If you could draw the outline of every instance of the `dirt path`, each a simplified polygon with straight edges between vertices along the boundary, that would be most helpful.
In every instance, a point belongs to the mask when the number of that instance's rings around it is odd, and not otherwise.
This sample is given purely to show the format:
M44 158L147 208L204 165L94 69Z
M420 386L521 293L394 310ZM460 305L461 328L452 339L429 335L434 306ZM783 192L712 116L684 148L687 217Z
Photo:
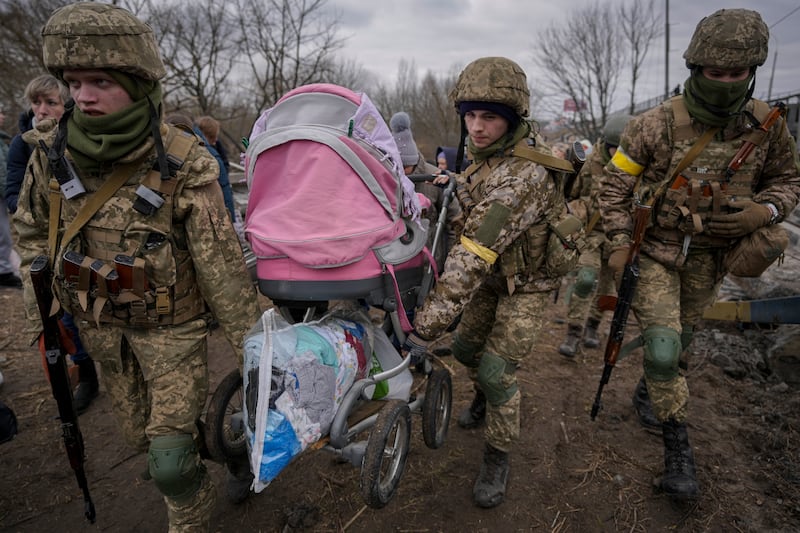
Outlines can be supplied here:
M414 416L411 452L397 495L383 510L366 509L358 491L359 470L323 451L302 453L265 491L236 506L227 501L222 490L223 470L218 464L209 465L220 493L212 529L221 532L257 531L440 532L461 531L493 532L522 531L584 532L593 531L800 531L800 455L798 448L800 397L795 389L765 380L735 380L710 363L711 351L738 338L746 348L758 340L758 332L714 331L720 324L709 324L697 337L688 381L692 392L690 438L695 450L702 495L693 505L675 505L653 488L653 481L660 473L663 461L661 439L639 427L630 404L630 395L640 375L641 355L620 362L604 392L604 409L593 423L588 415L602 368L602 350L592 350L571 361L556 353L565 327L554 320L565 311L560 302L530 363L519 373L523 397L522 436L512 453L512 470L507 501L493 510L476 509L470 494L482 451L481 431L464 431L452 421L447 442L440 450L427 449L422 441L419 416ZM7 378L0 397L16 411L21 429L17 439L0 447L0 530L13 532L86 531L142 532L166 530L166 511L154 486L138 477L145 467L145 456L132 453L119 438L105 393L79 421L86 440L88 477L97 512L97 523L92 527L83 520L81 498L63 451L56 411L35 352L16 335L23 325L18 291L1 290L0 301L6 318L0 328L0 367ZM233 364L232 354L220 332L211 337L212 380L215 385ZM451 358L444 359L454 370L454 414L469 404L471 391L462 368Z

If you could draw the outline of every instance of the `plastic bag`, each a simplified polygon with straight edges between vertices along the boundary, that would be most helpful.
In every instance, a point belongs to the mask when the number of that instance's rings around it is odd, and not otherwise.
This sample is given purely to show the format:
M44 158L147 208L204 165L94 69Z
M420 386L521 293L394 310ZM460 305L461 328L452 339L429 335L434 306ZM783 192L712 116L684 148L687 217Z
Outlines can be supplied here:
M365 388L363 394L368 399L397 399L408 401L413 380L413 376L409 370L405 369L401 373L386 380L379 382L375 385L370 385ZM370 370L370 376L398 366L402 363L402 357L395 348L385 333L379 328L375 328L373 334L372 366Z
M253 490L260 493L293 458L327 433L344 396L357 379L366 375L367 369L366 353L371 353L372 325L365 313L337 315L331 312L319 321L290 325L273 309L269 309L252 329L244 343L244 378L246 431L251 470L255 475Z

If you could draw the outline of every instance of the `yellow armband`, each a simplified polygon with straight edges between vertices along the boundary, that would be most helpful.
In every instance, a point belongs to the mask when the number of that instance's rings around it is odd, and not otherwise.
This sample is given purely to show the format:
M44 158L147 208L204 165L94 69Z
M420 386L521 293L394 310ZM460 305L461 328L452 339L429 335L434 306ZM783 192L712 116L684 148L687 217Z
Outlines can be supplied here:
M494 264L498 257L498 254L490 249L462 235L460 239L460 242L465 249L471 253L479 257L491 265Z
M611 160L611 163L621 170L633 176L639 176L644 169L644 166L639 164L628 157L619 147Z

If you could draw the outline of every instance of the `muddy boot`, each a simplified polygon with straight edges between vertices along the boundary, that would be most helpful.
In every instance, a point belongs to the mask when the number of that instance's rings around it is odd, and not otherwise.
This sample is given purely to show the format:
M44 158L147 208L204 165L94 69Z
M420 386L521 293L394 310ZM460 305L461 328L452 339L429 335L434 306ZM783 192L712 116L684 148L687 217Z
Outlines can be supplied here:
M644 377L642 377L637 385L632 398L632 402L640 424L647 429L654 432L661 431L661 423L655 415L652 406Z
M226 465L227 469L226 476L226 486L225 490L226 496L232 503L237 504L241 503L248 497L254 477L250 470L249 462L246 455L239 458L226 460Z
M661 490L672 498L680 500L687 500L695 498L698 493L698 486L696 478L696 471L693 453L688 440L686 423L679 423L671 419L661 425L665 450L665 471L660 483Z
M462 411L458 418L457 422L459 426L465 429L473 429L479 426L484 421L486 414L486 398L484 394L481 390L476 390L474 398L470 406L466 409Z
M577 352L579 343L582 335L582 326L570 324L568 327L567 337L563 343L560 346L558 350L560 354L570 358L575 356Z
M510 468L508 453L499 450L488 444L486 444L483 460L478 477L474 485L473 494L474 500L477 505L484 508L489 508L494 507L503 502Z
M89 407L92 401L98 396L99 388L99 384L94 361L89 357L76 362L79 370L79 382L73 393L73 405L78 415L83 414Z
M584 329L583 338L583 345L588 348L598 348L600 345L600 341L598 335L598 327L600 322L596 319L589 318Z

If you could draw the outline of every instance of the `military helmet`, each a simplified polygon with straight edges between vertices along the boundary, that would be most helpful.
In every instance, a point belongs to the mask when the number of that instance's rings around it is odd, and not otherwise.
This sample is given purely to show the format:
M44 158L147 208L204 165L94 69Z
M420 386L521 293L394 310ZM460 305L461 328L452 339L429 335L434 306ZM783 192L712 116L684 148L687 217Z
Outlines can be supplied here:
M522 117L527 117L529 113L529 104L530 94L527 84L526 74L518 64L504 57L485 57L476 60L467 65L461 73L454 88L450 93L450 97L457 107L461 102L491 102L506 105L512 109Z
M697 26L687 49L683 55L688 68L699 66L727 68L762 66L767 58L768 48L769 30L758 12L746 9L721 9L701 20Z
M613 146L619 146L620 142L620 138L623 131L628 122L634 117L628 114L615 114L608 119L603 129L602 134L604 142Z
M151 28L128 11L113 5L90 2L80 2L63 7L55 11L42 29L43 43L43 56L45 67L53 74L60 78L64 69L114 69L152 81L156 81L164 77L166 72Z

